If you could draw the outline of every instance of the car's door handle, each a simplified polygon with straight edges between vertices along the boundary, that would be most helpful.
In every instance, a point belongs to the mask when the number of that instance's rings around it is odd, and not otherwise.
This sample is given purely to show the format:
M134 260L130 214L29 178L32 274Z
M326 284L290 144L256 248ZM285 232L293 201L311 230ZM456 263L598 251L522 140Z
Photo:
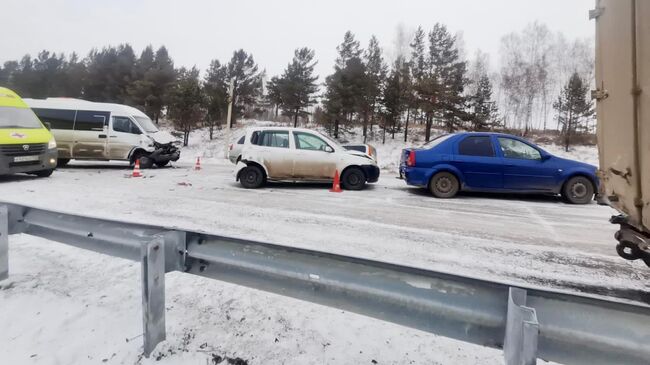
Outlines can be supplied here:
M112 135L108 137L112 138L116 138L119 136Z
M103 139L107 138L107 135L103 134L101 134L97 136L99 137L97 138Z

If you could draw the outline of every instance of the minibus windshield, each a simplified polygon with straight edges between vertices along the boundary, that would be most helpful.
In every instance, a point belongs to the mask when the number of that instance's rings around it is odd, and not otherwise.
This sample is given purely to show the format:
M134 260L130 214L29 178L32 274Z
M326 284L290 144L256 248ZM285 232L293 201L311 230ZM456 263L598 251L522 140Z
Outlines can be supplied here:
M30 108L21 108L0 106L0 128L19 128L32 129L43 128L43 126L38 118Z
M153 122L149 118L145 117L138 116L134 116L141 128L147 133L154 133L159 131L159 130Z

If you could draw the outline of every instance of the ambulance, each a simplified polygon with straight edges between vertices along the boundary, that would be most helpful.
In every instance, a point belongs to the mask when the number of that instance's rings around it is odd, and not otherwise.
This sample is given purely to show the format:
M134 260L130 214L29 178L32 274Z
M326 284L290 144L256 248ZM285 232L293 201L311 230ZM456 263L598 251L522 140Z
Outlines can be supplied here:
M6 175L18 173L27 173L42 177L50 177L57 164L57 145L53 136L29 107L15 92L0 86L0 175Z

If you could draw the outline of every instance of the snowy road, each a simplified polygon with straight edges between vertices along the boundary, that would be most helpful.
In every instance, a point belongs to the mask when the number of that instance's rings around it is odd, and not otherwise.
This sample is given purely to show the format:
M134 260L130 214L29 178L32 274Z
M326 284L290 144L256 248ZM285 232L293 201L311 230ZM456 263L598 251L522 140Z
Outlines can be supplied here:
M374 259L507 282L622 297L647 302L647 269L643 264L623 261L614 253L614 226L607 222L613 210L593 204L585 206L565 205L556 198L479 195L465 195L453 200L436 200L420 189L406 187L404 182L383 171L379 182L364 191L333 194L323 185L273 184L262 190L244 190L233 180L231 164L216 161L195 172L187 162L173 168L145 171L146 179L128 179L129 170L122 165L77 164L56 172L49 180L26 177L0 177L0 199L50 209L135 222L178 227ZM213 353L247 359L251 364L362 363L453 363L472 364L501 363L501 353L319 306L181 274L170 274L168 282L168 341L158 349L167 363L204 363ZM0 302L7 303L0 312L0 328L9 328L0 335L0 343L9 345L8 357L19 363L82 363L92 356L92 362L135 363L142 339L124 342L140 332L138 265L24 236L10 238L11 282L0 291Z

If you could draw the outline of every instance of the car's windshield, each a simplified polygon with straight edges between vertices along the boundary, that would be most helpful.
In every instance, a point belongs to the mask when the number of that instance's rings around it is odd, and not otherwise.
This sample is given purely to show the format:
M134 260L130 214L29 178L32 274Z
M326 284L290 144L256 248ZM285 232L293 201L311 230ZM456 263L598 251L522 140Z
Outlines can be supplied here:
M145 132L150 133L154 133L158 131L160 131L159 130L155 124L148 117L134 116L133 116L137 121L140 126Z
M454 134L446 134L435 138L432 140L428 142L423 145L423 148L432 148L443 142L447 139L451 137Z
M31 109L27 108L5 107L0 107L0 128L22 128L31 129L42 128L43 126L38 118Z

